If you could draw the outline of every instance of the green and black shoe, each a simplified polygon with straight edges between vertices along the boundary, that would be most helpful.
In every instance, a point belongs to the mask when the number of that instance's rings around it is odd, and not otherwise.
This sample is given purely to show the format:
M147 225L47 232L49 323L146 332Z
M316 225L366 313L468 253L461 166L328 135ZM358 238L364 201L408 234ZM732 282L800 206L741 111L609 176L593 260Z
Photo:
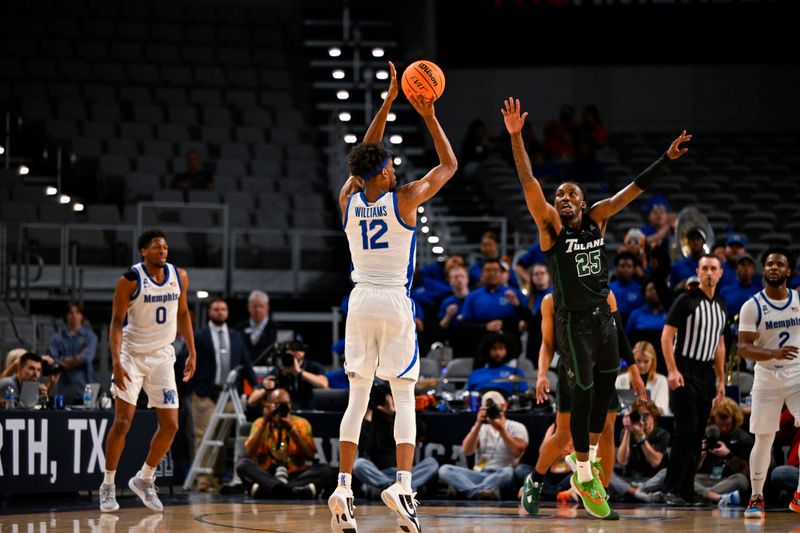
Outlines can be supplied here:
M538 514L540 498L540 494L542 486L542 482L534 482L531 473L525 479L522 489L521 503L526 512L533 517Z

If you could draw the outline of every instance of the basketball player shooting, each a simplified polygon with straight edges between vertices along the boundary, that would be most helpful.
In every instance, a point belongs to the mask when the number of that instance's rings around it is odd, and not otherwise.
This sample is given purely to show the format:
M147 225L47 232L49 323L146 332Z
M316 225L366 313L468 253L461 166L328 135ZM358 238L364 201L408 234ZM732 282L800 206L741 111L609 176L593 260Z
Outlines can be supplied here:
M528 113L521 113L519 99L508 98L501 112L511 139L515 163L527 206L538 228L541 249L545 254L554 284L555 321L557 349L563 356L573 401L570 428L577 459L577 470L571 479L572 487L581 497L585 508L590 515L605 519L618 519L617 513L611 510L592 466L596 459L598 445L608 409L615 392L615 381L619 367L619 354L616 325L608 304L608 268L603 239L609 219L629 204L653 184L670 160L677 159L689 149L679 145L692 139L685 131L673 141L666 153L614 196L597 202L588 211L583 187L573 182L564 182L557 188L553 205L547 202L540 184L533 174L531 165L520 133Z
M156 467L170 448L178 428L178 399L174 368L175 354L172 344L178 330L185 341L189 356L185 363L183 381L190 381L195 371L196 357L192 324L186 297L189 281L187 273L167 262L168 246L165 235L159 229L142 232L137 245L144 261L134 265L118 279L114 294L109 339L113 368L113 382L111 390L116 399L114 420L107 439L105 455L105 477L100 489L100 510L106 513L119 510L115 495L115 476L117 467L135 411L138 397L142 387L148 396L148 407L155 407L159 427L152 439L148 454L140 470L128 481L128 486L150 510L160 512L164 511L154 483Z
M419 95L408 100L422 118L433 140L439 163L422 178L397 189L395 171L391 155L382 144L387 115L399 91L394 65L389 63L390 85L383 103L360 144L355 147L348 156L349 177L341 190L339 198L343 225L348 241L353 265L352 278L354 283L346 325L344 367L350 382L349 402L340 426L340 470L337 488L328 500L332 514L331 527L335 533L356 533L357 526L353 511L351 476L361 429L375 375L389 382L396 407L394 435L397 446L397 482L381 493L382 500L396 514L401 528L412 533L421 532L411 485L411 474L416 438L414 387L419 373L418 347L416 339L413 303L409 295L415 264L415 232L417 208L435 195L456 172L457 161L449 142L435 115L433 99Z

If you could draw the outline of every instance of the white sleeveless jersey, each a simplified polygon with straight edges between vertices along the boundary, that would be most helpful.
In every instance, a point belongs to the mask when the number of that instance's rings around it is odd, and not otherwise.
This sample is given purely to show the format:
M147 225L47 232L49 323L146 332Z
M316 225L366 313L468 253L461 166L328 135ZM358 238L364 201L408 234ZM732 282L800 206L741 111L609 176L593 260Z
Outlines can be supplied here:
M380 286L395 286L410 289L415 267L416 232L414 227L409 226L402 221L398 213L396 192L382 194L373 204L368 203L363 193L356 193L350 197L345 215L344 228L348 240L352 263L352 280L357 283L365 283Z
M138 354L150 354L172 343L176 339L178 303L182 288L177 269L174 265L167 263L165 267L165 278L161 284L157 284L149 275L143 263L132 265L131 269L137 276L137 289L130 300L123 330L123 352Z
M776 301L768 299L763 289L747 301L742 307L740 315L739 331L756 333L755 346L770 349L775 349L788 345L800 348L800 295L794 290L789 290L789 299L782 301ZM800 364L799 359L787 360L772 360L758 361L756 365L766 368L772 368L778 365L783 367Z

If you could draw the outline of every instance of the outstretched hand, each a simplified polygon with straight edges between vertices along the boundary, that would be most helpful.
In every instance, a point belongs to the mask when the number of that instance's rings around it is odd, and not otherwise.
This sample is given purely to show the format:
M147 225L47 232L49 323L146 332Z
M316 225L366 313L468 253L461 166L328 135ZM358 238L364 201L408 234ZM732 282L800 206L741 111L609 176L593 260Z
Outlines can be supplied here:
M681 149L680 145L685 142L689 142L693 136L691 134L687 135L686 130L683 130L682 134L677 137L671 144L667 152L669 159L674 160L680 157L688 151L688 148L682 147Z
M434 100L419 94L415 94L407 98L414 109L424 118L433 117L435 113L434 106Z
M390 80L390 84L387 93L386 100L393 101L398 95L398 85L396 75L396 70L394 65L391 61L387 63L389 66Z
M512 135L520 133L528 114L527 112L520 114L520 100L510 97L504 101L504 109L501 110L506 128L510 135Z

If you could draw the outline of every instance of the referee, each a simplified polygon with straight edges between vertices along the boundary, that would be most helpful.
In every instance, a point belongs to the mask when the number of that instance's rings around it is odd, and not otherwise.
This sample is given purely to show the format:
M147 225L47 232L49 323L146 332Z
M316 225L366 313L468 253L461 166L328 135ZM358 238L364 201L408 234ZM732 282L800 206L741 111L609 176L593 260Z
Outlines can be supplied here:
M721 400L725 394L724 377L725 348L723 334L726 318L726 305L715 292L723 272L719 259L712 255L704 255L699 261L697 272L701 286L678 297L671 308L662 333L661 344L668 371L670 394L670 407L674 416L674 432L664 488L664 500L670 506L680 506L695 502L694 478L699 460L706 425L713 402Z

